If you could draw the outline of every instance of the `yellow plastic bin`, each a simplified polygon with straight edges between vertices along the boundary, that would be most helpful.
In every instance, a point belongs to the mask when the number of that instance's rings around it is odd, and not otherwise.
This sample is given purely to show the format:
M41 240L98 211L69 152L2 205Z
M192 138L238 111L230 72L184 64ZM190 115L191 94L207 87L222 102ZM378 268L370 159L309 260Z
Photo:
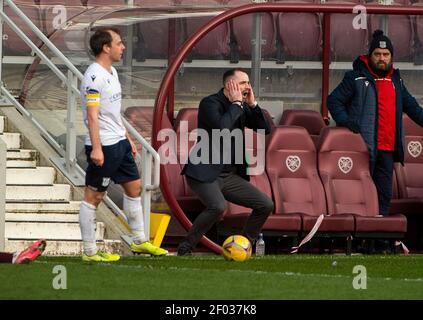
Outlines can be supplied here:
M151 213L150 216L150 241L156 246L160 247L169 224L171 217L170 215L161 213ZM130 228L128 224L120 217L118 215L118 218L122 224L126 227L126 228L130 233Z
M150 218L150 239L155 246L160 247L168 227L171 217L171 216L167 214L157 213L151 213Z

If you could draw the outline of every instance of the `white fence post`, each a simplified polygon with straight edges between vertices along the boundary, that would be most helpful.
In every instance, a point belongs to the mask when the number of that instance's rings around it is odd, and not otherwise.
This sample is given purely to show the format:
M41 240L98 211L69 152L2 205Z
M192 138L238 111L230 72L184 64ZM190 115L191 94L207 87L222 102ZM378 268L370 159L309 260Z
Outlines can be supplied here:
M141 160L143 165L142 172L142 179L144 187L142 191L141 197L143 208L144 224L145 234L148 240L150 238L150 221L151 199L151 190L147 186L151 186L151 178L152 170L151 172L152 162L152 157L150 153L148 153L143 147L142 152Z
M66 153L65 155L66 169L69 175L75 175L76 157L76 132L75 128L76 106L76 93L72 90L72 86L78 86L78 81L77 77L73 74L71 70L68 70L67 99L67 123L66 146Z
M0 251L5 251L5 216L6 212L5 208L6 194L6 174L7 152L7 146L5 142L0 138Z

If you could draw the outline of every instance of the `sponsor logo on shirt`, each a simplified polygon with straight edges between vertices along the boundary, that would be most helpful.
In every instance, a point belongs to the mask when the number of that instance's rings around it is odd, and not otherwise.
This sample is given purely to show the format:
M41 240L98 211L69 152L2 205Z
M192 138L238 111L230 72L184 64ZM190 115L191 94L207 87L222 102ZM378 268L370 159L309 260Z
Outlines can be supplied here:
M120 100L121 98L121 92L120 92L113 94L109 99L110 102L114 102Z
M88 88L86 92L86 106L89 107L99 107L101 98L100 94L97 90Z

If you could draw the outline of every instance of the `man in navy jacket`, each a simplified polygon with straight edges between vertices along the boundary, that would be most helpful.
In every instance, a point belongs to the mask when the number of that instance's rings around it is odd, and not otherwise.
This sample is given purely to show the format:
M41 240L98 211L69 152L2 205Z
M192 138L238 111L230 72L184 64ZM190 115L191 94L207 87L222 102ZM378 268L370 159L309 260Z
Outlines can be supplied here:
M378 193L379 203L379 210L381 215L388 215L392 191L393 162L404 162L404 131L402 121L402 113L404 112L414 121L423 127L423 110L412 95L408 92L400 76L399 70L393 68L393 60L394 50L390 39L384 35L382 30L375 30L368 54L357 58L353 64L353 70L346 73L343 80L327 99L328 108L337 125L347 127L353 132L361 134L368 147L370 158L370 171Z
M201 143L201 137L191 152L189 159L182 172L186 176L188 184L206 207L204 211L198 215L187 235L178 248L178 255L189 255L204 234L208 231L224 212L226 200L253 209L244 227L243 234L251 241L257 238L260 231L269 214L273 211L274 205L270 198L248 182L247 165L245 158L245 147L244 128L248 127L254 130L264 129L266 134L270 133L270 127L255 99L248 75L240 69L231 69L224 73L223 78L224 87L217 93L204 98L200 103L198 114L198 129L202 130L208 138L208 142ZM220 139L212 138L217 133L230 136L225 143ZM202 161L193 161L196 156ZM235 139L240 136L240 141Z

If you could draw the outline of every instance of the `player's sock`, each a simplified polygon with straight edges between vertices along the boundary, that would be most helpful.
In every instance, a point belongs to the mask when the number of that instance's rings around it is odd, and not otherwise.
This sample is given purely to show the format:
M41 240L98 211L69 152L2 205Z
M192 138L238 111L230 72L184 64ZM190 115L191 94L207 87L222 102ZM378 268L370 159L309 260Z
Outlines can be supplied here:
M123 209L128 219L128 223L131 229L132 233L132 238L135 243L138 244L142 243L148 240L145 235L144 226L143 215L141 201L141 197L132 198L124 194L123 201Z
M80 208L79 220L80 224L81 234L83 242L83 249L85 254L89 256L95 255L97 251L96 242L96 222L95 218L96 212L96 207L88 202L82 201Z
M12 253L0 252L0 263L13 263L15 258L15 254Z

